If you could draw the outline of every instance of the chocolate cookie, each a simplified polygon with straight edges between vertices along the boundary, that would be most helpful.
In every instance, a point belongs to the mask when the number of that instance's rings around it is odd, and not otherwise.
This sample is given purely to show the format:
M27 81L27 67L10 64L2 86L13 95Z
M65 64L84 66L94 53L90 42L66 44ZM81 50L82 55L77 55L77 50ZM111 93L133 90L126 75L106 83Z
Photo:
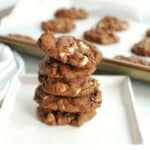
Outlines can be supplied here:
M122 55L118 55L114 57L116 58L115 59L123 61L132 63L141 65L150 66L150 62L147 61L136 56L132 56L128 57Z
M41 76L42 74L45 78L45 76L50 78L61 79L70 80L80 78L85 78L83 77L88 76L96 70L96 67L95 66L90 68L82 69L78 69L70 65L64 65L64 64L49 57L45 57L45 59L43 59L40 63L39 68L39 72Z
M47 32L42 35L38 42L40 47L45 53L51 57L56 59L60 61L65 64L69 64L76 67L77 68L90 68L94 66L99 62L102 60L102 55L94 45L88 42L77 39L75 37L69 36L62 36L58 38L55 38L53 34L49 32Z
M72 113L73 112L90 112L95 109L101 105L102 101L101 93L97 89L92 93L88 95L80 97L74 97L76 98L70 97L64 97L51 95L44 92L41 86L39 86L36 90L34 99L40 106L40 107L50 111L70 112Z
M72 31L75 27L75 25L73 21L69 19L57 18L56 19L50 20L42 23L42 28L44 31L48 31L57 32L64 33Z
M89 79L81 80L81 81L77 79L75 80L73 80L66 82L62 80L58 81L54 80L50 80L52 79L46 81L42 83L42 87L45 92L53 95L62 96L75 97L82 96L92 93L94 91L98 84L96 80L92 78L87 78Z
M69 8L71 9L61 9L57 11L56 10L55 16L61 18L78 19L85 19L87 16L87 12L85 10L81 9L73 8Z
M89 41L101 44L111 44L116 43L120 40L119 39L113 32L110 32L106 30L104 30L100 28L95 28L91 29L85 32L84 34L84 38Z
M97 27L97 28L101 28L105 30L112 31L119 31L126 30L128 27L128 23L119 19L115 17L109 16L107 16L103 18L98 22Z
M144 39L137 43L132 47L131 51L136 54L142 56L150 57L150 37L145 37Z
M37 110L37 114L40 120L45 123L49 125L67 125L80 126L85 122L89 120L95 116L96 112L94 111L87 113L74 113L62 112L52 111L48 111L40 107L38 107Z
M94 92L94 91L98 84L95 79L88 77L80 79L69 80L69 81L62 79L58 79L60 80L53 78L55 79L49 78L42 76L42 79L39 79L43 81L41 82L43 90L47 93L54 95L74 97L86 95L91 93Z

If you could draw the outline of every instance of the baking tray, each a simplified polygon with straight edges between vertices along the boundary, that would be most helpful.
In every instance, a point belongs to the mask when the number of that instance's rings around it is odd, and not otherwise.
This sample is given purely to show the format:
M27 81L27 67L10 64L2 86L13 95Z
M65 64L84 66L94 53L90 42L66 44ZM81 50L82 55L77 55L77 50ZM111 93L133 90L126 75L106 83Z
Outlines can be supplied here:
M113 59L115 55L122 55L129 56L133 55L130 51L130 50L134 43L138 42L140 40L145 36L145 32L149 27L149 25L145 23L136 22L130 18L127 18L123 20L126 20L129 24L129 29L125 31L116 33L120 38L120 42L116 44L108 45L104 46L96 44L102 52L104 57L102 64L98 65L97 69L100 70L105 71L108 73L123 74L131 76L132 78L145 81L150 82L150 67L145 66ZM49 18L49 13L45 14L43 18L40 18L37 22L37 20L30 22L22 24L17 16L15 19L15 16L6 18L2 21L2 25L0 27L0 42L3 42L10 45L14 49L18 50L21 52L36 56L43 56L43 54L35 44L36 43L29 42L13 39L11 39L11 40L4 36L4 35L12 33L16 33L25 34L31 36L36 39L41 35L42 31L40 27L41 21L42 20L43 21L52 18ZM86 20L76 21L77 28L72 32L68 33L69 35L73 35L77 37L82 38L83 34L83 32L95 26L98 21L102 16L103 18L102 13L98 8L93 10L92 7L89 11L89 16ZM79 2L74 4L79 7L80 5L79 1L77 1ZM150 58L142 57L146 60L150 61ZM34 13L27 17L33 17ZM19 14L19 9L15 10L17 11L18 10L17 14ZM18 24L22 25L19 28ZM12 18L15 21L11 21ZM56 34L59 35L63 35L61 34Z
M146 82L150 82L150 67L145 66L132 63L128 62L126 62L109 58L105 57L104 56L102 63L97 65L97 74L98 74L102 71L109 74L109 73L118 74L129 75L131 78L144 81ZM23 41L18 39L18 40L11 38L10 38L6 36L0 36L0 42L3 42L7 44L13 48L13 49L18 51L21 53L22 53L38 57L42 57L45 55L39 48L35 42L31 42Z
M130 81L128 77L122 76L94 76L99 82L102 90L103 102L102 107L97 109L97 115L91 120L80 127L64 126L59 126L51 127L43 123L38 120L36 114L36 110L37 104L33 100L34 91L38 84L37 77L36 75L24 75L15 78L12 83L9 91L4 102L0 111L0 143L36 143L40 144L45 143L58 143L56 144L64 143L85 144L90 143L113 144L142 144L143 141L136 116L135 104Z

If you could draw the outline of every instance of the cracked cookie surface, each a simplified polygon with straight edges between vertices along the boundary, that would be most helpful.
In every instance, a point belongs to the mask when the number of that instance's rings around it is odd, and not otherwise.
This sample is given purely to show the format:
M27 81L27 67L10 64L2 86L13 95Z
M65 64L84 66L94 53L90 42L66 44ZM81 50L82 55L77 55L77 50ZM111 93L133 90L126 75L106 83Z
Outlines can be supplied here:
M89 77L89 78L83 80L79 79L69 81L59 80L53 79L55 80L49 79L46 80L48 81L42 81L42 87L43 89L46 93L58 96L62 96L75 97L82 96L92 93L98 85L97 81L94 79Z
M72 98L73 97L64 97L51 95L44 92L41 86L37 86L39 87L36 90L34 100L39 104L41 108L43 108L47 110L53 111L68 112L90 112L95 109L101 105L102 101L101 93L97 89L92 93L85 96Z
M44 33L39 40L38 45L39 43L40 48L48 55L53 58L65 64L69 64L76 67L77 68L89 68L94 66L102 60L102 55L100 51L92 44L86 41L81 40L74 38L76 37L68 36L63 36L56 38L55 38L53 34L49 32L45 33Z
M88 76L93 73L96 69L96 67L94 66L90 68L88 68L82 69L84 68L79 69L70 65L66 65L49 57L46 57L40 62L39 67L39 74L50 78L61 79L67 80L71 80L79 78L85 78L83 77Z

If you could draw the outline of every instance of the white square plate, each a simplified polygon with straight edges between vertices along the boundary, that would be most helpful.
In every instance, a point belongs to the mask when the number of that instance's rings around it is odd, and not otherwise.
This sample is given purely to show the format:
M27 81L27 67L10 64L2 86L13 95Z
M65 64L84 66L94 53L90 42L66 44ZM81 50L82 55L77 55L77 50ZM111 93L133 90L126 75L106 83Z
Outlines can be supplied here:
M34 92L36 87L38 83L36 75L24 75L14 79L8 94L3 104L0 114L0 142L3 143L67 143L87 143L116 144L120 144L124 143L126 144L130 143L135 144L142 144L142 139L136 118L132 92L130 81L127 77L119 76L94 76L99 82L102 90L103 102L102 107L97 109L97 115L91 120L80 127L64 126L59 126L51 127L39 121L36 115L36 110L37 104L33 100Z

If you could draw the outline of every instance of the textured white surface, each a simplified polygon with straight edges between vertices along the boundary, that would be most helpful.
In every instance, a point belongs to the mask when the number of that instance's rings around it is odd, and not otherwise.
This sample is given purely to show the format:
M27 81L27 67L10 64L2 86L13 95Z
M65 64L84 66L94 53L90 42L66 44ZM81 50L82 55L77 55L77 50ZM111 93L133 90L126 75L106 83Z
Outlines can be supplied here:
M1 131L0 139L1 143L79 143L99 143L104 144L112 143L110 144L133 143L142 143L141 139L137 124L136 119L134 112L134 106L132 94L128 80L129 79L125 77L99 76L94 77L100 82L103 95L103 104L101 108L97 109L97 115L90 121L85 124L79 128L69 126L55 127L50 127L40 122L37 118L35 111L37 106L33 100L34 90L38 83L36 76L23 76L18 79L16 78L13 82L10 92L5 100L1 110L1 124L0 133ZM11 101L9 100L11 96Z

